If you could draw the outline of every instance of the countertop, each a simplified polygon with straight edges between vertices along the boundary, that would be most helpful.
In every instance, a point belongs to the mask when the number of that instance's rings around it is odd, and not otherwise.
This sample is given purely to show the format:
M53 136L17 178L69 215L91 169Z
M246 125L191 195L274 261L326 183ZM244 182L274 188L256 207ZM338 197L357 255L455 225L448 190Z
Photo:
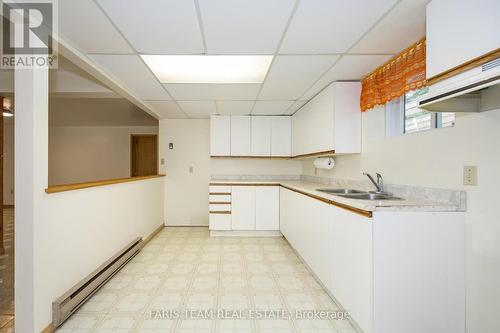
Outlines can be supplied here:
M251 185L255 184L272 185L279 185L292 190L298 191L311 196L326 200L338 205L350 207L362 211L370 212L379 211L408 211L451 212L464 211L463 207L455 203L452 203L427 200L419 198L405 198L402 200L374 200L376 201L347 198L337 195L330 194L318 191L317 189L321 189L346 188L333 185L299 180L283 180L279 179L273 180L235 180L226 179L222 180L211 180L209 184L218 184ZM366 190L365 188L348 187L353 189Z

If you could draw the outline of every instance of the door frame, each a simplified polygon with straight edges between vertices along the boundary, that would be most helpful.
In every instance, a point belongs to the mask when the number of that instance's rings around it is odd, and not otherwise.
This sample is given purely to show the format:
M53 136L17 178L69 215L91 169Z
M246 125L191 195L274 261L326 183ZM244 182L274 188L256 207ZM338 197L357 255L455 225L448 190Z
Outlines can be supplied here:
M130 177L134 177L133 174L134 161L133 146L133 142L134 138L139 137L154 137L155 139L156 150L155 151L155 174L158 174L158 157L159 153L158 140L158 134L130 134Z

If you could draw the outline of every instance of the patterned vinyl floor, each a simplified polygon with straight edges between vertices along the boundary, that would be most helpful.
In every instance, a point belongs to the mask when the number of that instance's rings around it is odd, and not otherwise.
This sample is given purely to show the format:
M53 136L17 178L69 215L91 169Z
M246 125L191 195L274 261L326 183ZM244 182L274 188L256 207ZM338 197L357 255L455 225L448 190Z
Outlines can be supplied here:
M226 332L235 333L258 332L281 333L291 332L318 333L352 333L356 332L347 320L329 319L306 319L295 315L295 310L319 310L334 313L338 308L311 275L284 238L209 237L208 228L194 227L168 227L158 234L146 247L59 329L56 333L79 332L119 333L126 332L180 332L184 333L205 332Z

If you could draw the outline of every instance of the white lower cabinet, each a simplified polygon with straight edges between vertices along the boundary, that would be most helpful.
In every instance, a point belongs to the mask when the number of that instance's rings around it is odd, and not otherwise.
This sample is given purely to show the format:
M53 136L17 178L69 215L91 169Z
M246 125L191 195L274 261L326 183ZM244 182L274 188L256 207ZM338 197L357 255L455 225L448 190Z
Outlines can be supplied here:
M465 214L458 212L374 212L371 218L320 201L281 187L280 192L280 229L282 233L340 305L351 314L352 318L364 333L439 333L444 332L465 333L464 235Z
M255 186L256 208L256 230L279 230L280 211L279 186Z
M373 265L372 258L372 219L332 206L330 212L332 218L330 240L329 258L330 280L327 286L329 290L344 308L348 310L357 323L366 333L371 332L372 310L372 280L373 274L372 269Z
M255 186L232 186L232 230L255 230Z
M217 230L224 231L231 230L231 214L225 213L210 213L209 216L209 229L212 230Z

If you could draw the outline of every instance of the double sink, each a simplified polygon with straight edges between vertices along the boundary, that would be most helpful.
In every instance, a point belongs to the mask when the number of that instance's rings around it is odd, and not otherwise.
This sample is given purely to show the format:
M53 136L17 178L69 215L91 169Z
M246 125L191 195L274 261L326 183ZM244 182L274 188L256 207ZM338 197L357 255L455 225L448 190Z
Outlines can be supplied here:
M397 197L389 193L381 192L383 193L369 192L351 189L317 189L317 191L323 192L329 194L337 195L345 198L365 200L403 200L403 198Z

